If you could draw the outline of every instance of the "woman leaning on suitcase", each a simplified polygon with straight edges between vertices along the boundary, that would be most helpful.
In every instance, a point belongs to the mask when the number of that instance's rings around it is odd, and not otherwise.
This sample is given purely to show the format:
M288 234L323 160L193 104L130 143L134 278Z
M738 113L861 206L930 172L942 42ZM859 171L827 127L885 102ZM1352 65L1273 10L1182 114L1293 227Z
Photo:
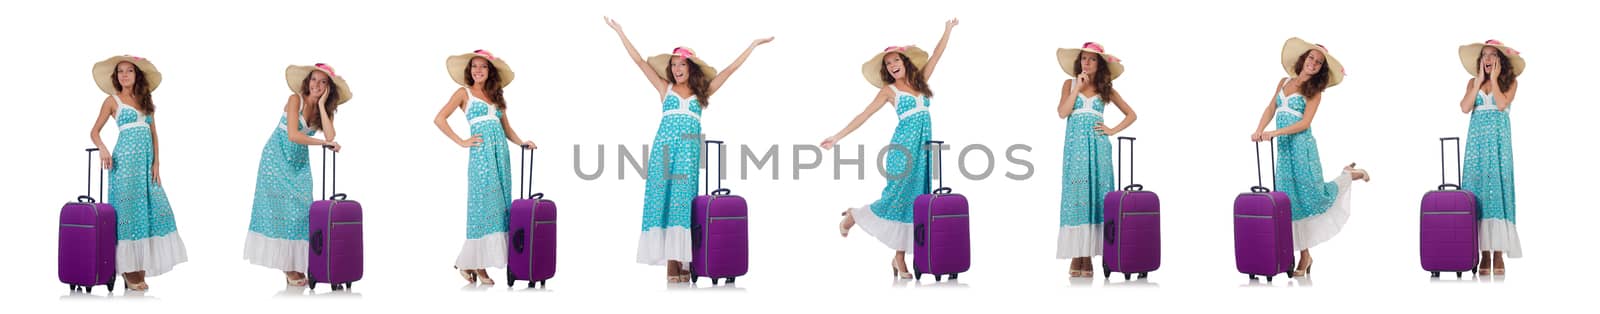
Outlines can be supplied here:
M1063 159L1063 173L1057 259L1072 258L1070 277L1094 277L1092 257L1102 254L1105 196L1115 189L1113 166L1111 159L1111 146L1107 138L1124 130L1137 119L1137 115L1112 86L1112 81L1122 74L1124 68L1119 59L1105 52L1099 43L1090 42L1077 49L1057 49L1058 62L1064 71L1076 78L1066 80L1063 84L1057 109L1059 117L1067 120ZM1107 104L1114 104L1125 118L1114 127L1104 125L1103 112Z
M720 72L700 59L693 50L683 47L675 48L671 54L660 54L644 60L623 32L621 25L606 17L606 22L618 35L632 60L644 74L658 93L661 100L663 114L649 153L648 171L644 199L641 231L638 243L636 261L641 264L666 266L668 283L687 283L691 277L687 263L692 262L691 229L691 202L698 192L701 139L700 113L709 105L709 99L744 62L757 46L770 42L773 38L756 39L725 71Z
M865 78L879 90L871 102L843 129L822 141L821 148L829 149L858 128L887 104L893 103L895 112L900 118L891 140L893 147L887 153L885 169L889 169L888 180L878 200L858 208L850 208L843 212L839 228L840 236L847 236L850 229L857 225L895 252L890 264L896 277L902 279L914 278L905 263L905 252L913 248L913 201L921 194L926 193L928 168L926 161L929 151L924 146L931 138L931 120L928 110L932 92L927 82L945 50L951 30L959 23L953 19L946 23L944 32L931 57L922 49L912 46L896 46L887 48L866 61L862 67Z
M435 117L434 124L458 146L469 149L466 239L454 265L460 275L470 284L491 285L495 283L486 271L488 267L505 268L507 261L507 246L508 212L512 199L513 182L507 141L535 149L533 141L523 141L510 126L504 89L514 78L514 73L505 61L484 50L448 57L446 63L448 72L459 87ZM458 109L466 115L472 136L464 140L456 134L446 120Z
M144 278L162 275L187 259L185 246L177 231L175 218L159 176L159 140L154 119L155 107L151 94L161 83L162 75L151 62L143 58L131 56L115 56L93 65L93 74L98 87L109 96L102 103L89 137L98 149L103 168L111 169L109 199L105 201L113 207L117 215L116 270L123 275L125 289L143 292L149 288ZM109 118L113 118L119 130L115 150L107 150L99 134Z
M327 146L337 153L342 148L335 140L334 117L338 107L354 97L343 78L337 75L331 66L319 63L311 66L289 66L285 72L287 85L293 94L288 96L281 115L262 151L258 169L250 222L242 256L250 263L283 271L290 286L302 286L307 283L309 214L310 206L314 199L312 175L309 163L309 146ZM324 140L312 137L319 130L323 132Z
M1461 112L1471 115L1466 146L1462 188L1476 195L1480 206L1478 247L1482 250L1478 272L1483 275L1504 275L1504 258L1521 258L1520 240L1516 228L1512 146L1509 119L1509 108L1516 96L1519 77L1525 64L1519 52L1496 40L1459 46L1459 56L1463 66L1473 77L1467 83L1465 94L1460 103Z
M1318 111L1324 90L1340 83L1344 76L1344 67L1322 45L1309 43L1299 38L1291 38L1285 42L1280 54L1281 65L1290 77L1281 79L1251 138L1255 142L1278 139L1275 188L1289 196L1292 207L1294 249L1300 251L1299 263L1291 275L1297 277L1309 274L1312 263L1309 249L1330 239L1340 231L1350 215L1350 191L1353 180L1369 181L1370 177L1364 169L1355 168L1355 162L1344 167L1340 175L1331 181L1323 181L1322 168L1315 138L1312 133L1311 124ZM1273 131L1265 131L1266 125L1274 119L1278 120Z

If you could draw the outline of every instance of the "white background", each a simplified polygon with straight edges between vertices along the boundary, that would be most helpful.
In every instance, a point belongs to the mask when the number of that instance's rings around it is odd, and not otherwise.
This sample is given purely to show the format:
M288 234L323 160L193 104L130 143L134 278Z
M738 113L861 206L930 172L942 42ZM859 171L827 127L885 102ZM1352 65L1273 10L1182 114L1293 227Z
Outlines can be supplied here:
M1281 311L1343 311L1368 307L1544 309L1571 303L1592 265L1594 208L1571 194L1596 174L1577 153L1594 133L1582 123L1597 113L1587 88L1595 71L1585 30L1596 29L1586 10L1543 1L1414 3L1398 1L1235 2L1029 1L790 1L781 3L672 1L496 2L371 2L269 1L204 3L51 1L6 3L0 13L6 134L1 191L13 215L4 221L3 294L26 305L143 312L221 309L263 312L408 308L481 311L625 309L674 312L756 310L874 312L905 309L963 312L990 310L1072 311L1084 308L1191 309L1194 303L1246 309L1257 303ZM958 284L896 281L882 272L892 253L858 229L846 240L836 234L839 211L877 198L883 178L832 180L831 161L792 179L793 145L818 143L848 122L875 93L861 78L859 65L887 45L916 44L931 51L949 17L961 18L932 85L935 138L957 145L1031 145L1032 179L1014 182L1002 174L1026 170L1002 161L984 182L953 177L948 185L972 199L974 260ZM710 137L763 150L780 144L780 180L764 169L725 184L751 201L752 270L735 288L713 291L664 284L664 269L634 263L644 181L632 172L617 180L616 145L647 145L659 118L659 100L600 17L614 16L646 57L686 44L721 70L756 37L778 37L758 50L712 101L703 127ZM152 303L129 304L120 288L108 304L95 296L69 296L54 276L56 208L82 192L87 133L103 95L92 84L91 63L125 52L151 59L166 77L156 95L164 177L191 260L165 276L150 278ZM329 62L350 82L355 95L336 118L344 147L341 189L366 207L366 274L346 300L310 301L292 297L309 293L283 287L281 274L240 259L260 151L283 111L285 65ZM1315 280L1277 280L1270 287L1314 289L1253 289L1232 264L1230 203L1255 181L1248 137L1280 76L1279 47L1291 35L1325 44L1349 69L1345 82L1328 90L1314 124L1327 177L1352 160L1373 173L1374 182L1354 184L1354 213L1342 234L1315 249ZM1142 118L1122 135L1140 136L1138 182L1161 195L1164 206L1164 266L1145 283L1067 279L1067 261L1055 259L1063 124L1054 111L1063 78L1053 51L1096 40L1125 61L1128 71L1115 84ZM560 267L547 292L526 294L468 288L450 267L463 239L466 153L439 133L430 121L455 88L443 66L446 56L485 48L506 59L519 75L507 92L514 130L539 143L536 188L561 204ZM1509 276L1461 283L1431 283L1417 259L1417 205L1422 193L1437 184L1437 136L1465 136L1468 117L1457 108L1467 76L1456 58L1457 45L1497 38L1523 51L1529 65L1513 107L1521 236L1526 258L1509 261ZM846 154L887 143L896 118L882 112L845 141ZM595 145L607 145L605 177L583 182L573 170L575 148L582 145L585 170L594 171ZM464 135L467 124L458 112L450 124ZM969 158L974 172L985 160Z

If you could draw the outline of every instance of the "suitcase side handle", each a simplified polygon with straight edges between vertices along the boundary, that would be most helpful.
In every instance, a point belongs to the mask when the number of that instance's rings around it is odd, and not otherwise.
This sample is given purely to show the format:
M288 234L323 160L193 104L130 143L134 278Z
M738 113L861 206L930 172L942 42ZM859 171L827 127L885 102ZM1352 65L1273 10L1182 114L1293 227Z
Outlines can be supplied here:
M526 229L519 228L513 235L512 247L516 253L523 253L525 249L526 233Z
M315 255L323 255L323 240L322 238L323 234L322 230L318 230L312 234L310 241L310 246Z
M1107 240L1107 244L1116 244L1115 233L1116 224L1115 220L1106 221L1106 227L1104 230L1104 236Z
M924 238L926 224L916 224L914 230L915 246L925 246L926 242Z

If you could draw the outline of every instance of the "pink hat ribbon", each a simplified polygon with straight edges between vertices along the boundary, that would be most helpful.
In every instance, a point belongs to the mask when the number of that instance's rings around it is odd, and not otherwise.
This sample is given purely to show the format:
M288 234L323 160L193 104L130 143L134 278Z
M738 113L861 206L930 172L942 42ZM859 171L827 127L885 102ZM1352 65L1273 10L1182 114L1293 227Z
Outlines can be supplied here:
M672 54L678 56L686 58L694 58L694 53L688 49L684 47L678 47L673 50Z
M475 50L474 53L477 54L481 55L485 57L489 60L495 60L496 57L492 54L486 50L480 49L479 50Z
M1083 45L1083 49L1087 50L1092 51L1104 57L1110 62L1119 62L1120 64L1120 59L1114 56L1108 55L1104 52L1104 49L1102 45L1095 42L1087 42Z
M1488 45L1498 46L1503 48L1509 53L1515 55L1520 55L1520 52L1512 48L1506 46L1500 41L1494 39L1490 39L1484 43Z
M330 66L326 64L322 63L316 63L314 66L319 69L326 72L331 76L337 76L334 71L334 69Z

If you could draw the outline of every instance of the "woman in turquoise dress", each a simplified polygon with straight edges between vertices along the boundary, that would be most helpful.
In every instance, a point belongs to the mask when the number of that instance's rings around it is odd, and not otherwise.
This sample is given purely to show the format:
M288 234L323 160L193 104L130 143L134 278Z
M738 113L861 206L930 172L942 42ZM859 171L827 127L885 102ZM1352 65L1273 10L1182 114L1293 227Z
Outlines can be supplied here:
M1317 112L1325 90L1340 83L1344 76L1344 67L1321 45L1309 43L1299 38L1290 38L1281 51L1281 64L1290 77L1282 79L1251 138L1255 142L1277 139L1276 189L1288 195L1292 205L1294 249L1300 252L1299 263L1291 275L1297 277L1309 274L1312 261L1309 249L1330 239L1340 231L1350 215L1350 191L1353 180L1369 181L1370 177L1365 170L1356 168L1353 162L1331 181L1323 181L1322 168L1315 138L1312 133L1311 124ZM1275 119L1277 122L1273 131L1265 131L1267 124Z
M466 239L459 253L454 266L462 277L470 284L494 285L493 281L485 268L505 268L507 260L507 248L508 212L512 198L513 184L510 156L507 140L529 149L537 148L532 141L523 141L510 126L504 89L514 78L514 73L505 61L484 50L447 57L447 71L460 87L435 117L434 124L458 146L469 149L467 170L468 184ZM464 140L456 134L446 121L457 110L465 112L472 136Z
M1517 93L1518 81L1525 64L1519 52L1496 40L1489 40L1484 43L1475 43L1461 46L1458 51L1464 68L1475 78L1469 79L1460 107L1463 113L1471 115L1465 151L1462 188L1473 193L1479 200L1479 232L1478 247L1482 250L1478 272L1483 275L1504 275L1504 258L1520 258L1522 254L1516 224L1515 188L1511 133L1509 119L1509 108Z
M923 50L914 46L892 46L875 55L862 65L862 72L867 81L879 90L873 100L846 127L824 140L820 145L823 149L830 149L853 132L887 104L892 104L899 121L892 136L885 163L887 182L878 199L866 205L845 210L839 228L840 236L847 236L850 229L857 225L895 252L891 264L895 277L901 279L911 279L905 260L905 252L913 248L913 202L917 196L929 192L927 161L930 147L925 144L932 139L929 103L933 94L927 82L946 48L950 32L959 22L954 18L946 23L943 35L931 57Z
M151 95L161 82L161 74L147 59L133 56L115 56L95 64L93 68L94 77L101 90L109 95L103 103L90 137L99 150L102 167L111 169L109 199L103 201L115 208L117 220L116 270L123 275L125 289L137 291L149 290L145 278L162 275L187 260L186 248L177 230L174 214L159 176L159 140L154 119L155 107ZM114 119L119 130L114 151L108 150L99 135L109 117Z
M1102 253L1104 201L1106 195L1115 189L1111 144L1107 138L1124 130L1137 119L1137 115L1112 86L1112 81L1122 74L1124 68L1119 59L1105 52L1099 43L1090 42L1076 49L1058 49L1057 56L1062 70L1076 78L1066 80L1063 84L1057 109L1059 117L1067 120L1062 169L1062 184L1057 259L1072 259L1069 274L1073 277L1094 277L1092 258ZM1103 113L1108 103L1116 106L1125 118L1115 126L1109 128L1104 124Z
M327 147L337 153L343 148L335 140L334 116L339 106L354 97L343 78L336 75L332 66L319 63L311 66L289 66L286 70L286 82L292 93L287 99L283 113L263 148L258 169L250 222L243 253L244 258L253 264L284 271L288 286L305 286L308 256L309 208L315 197L309 159L309 146ZM324 135L323 139L312 138L320 129Z
M725 71L720 72L700 59L692 49L679 47L669 54L660 54L644 60L614 20L606 18L607 24L617 33L632 60L645 75L662 99L662 117L650 149L645 188L641 231L638 243L636 261L641 264L666 266L668 283L688 282L690 275L687 265L692 262L690 229L692 200L698 193L701 140L700 114L709 104L709 99L744 62L757 46L770 42L773 38L756 39Z

